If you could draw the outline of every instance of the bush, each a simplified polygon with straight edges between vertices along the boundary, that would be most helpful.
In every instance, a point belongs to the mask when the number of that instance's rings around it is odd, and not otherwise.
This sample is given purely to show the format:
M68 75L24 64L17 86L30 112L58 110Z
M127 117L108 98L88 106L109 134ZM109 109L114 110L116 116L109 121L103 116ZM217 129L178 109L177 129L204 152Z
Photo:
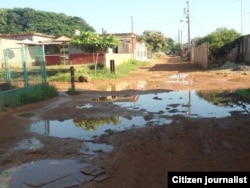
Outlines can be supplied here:
M31 92L26 92L20 95L18 100L18 104L21 105L37 102L50 98L54 97L58 95L58 93L55 87L46 83L47 84L43 84L41 87L37 87Z
M240 97L244 100L246 101L250 101L250 88L248 89L239 89L235 91L235 94Z

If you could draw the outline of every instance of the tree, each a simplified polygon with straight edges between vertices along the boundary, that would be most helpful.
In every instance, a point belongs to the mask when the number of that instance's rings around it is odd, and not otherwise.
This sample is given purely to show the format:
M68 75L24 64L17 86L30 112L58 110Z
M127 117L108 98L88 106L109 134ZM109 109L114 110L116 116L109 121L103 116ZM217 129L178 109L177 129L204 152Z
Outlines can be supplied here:
M105 51L109 48L113 48L117 46L119 44L119 40L116 36L112 35L107 35L101 36L93 32L81 32L81 34L73 37L70 42L72 45L88 53L92 53L95 66L95 75L96 73L99 52Z
M166 50L165 51L167 54L173 52L175 48L175 43L173 39L171 38L167 38L167 45L168 43L167 47L165 47Z
M97 129L97 128L106 124L111 124L115 126L119 125L121 123L120 116L116 116L112 117L104 118L84 119L80 119L74 120L74 123L76 127L83 128L88 131L98 130Z
M232 29L223 28L219 28L215 30L217 31L211 33L204 37L197 40L196 43L197 45L201 45L202 43L207 42L210 44L210 48L211 52L215 54L221 52L222 47L227 46L228 49L228 45L234 45L234 41L240 37L241 35L236 30Z
M35 10L30 8L20 8L8 9L0 8L0 33L5 34L31 33L41 33L51 35L60 36L62 35L71 36L73 31L75 30L90 31L94 31L93 27L87 24L85 20L79 17L68 16L62 13L58 14L58 13Z
M138 37L138 41L146 43L147 46L151 47L153 52L160 52L169 45L168 44L167 38L160 32L158 31L154 31L146 30L148 31L144 31L142 35Z

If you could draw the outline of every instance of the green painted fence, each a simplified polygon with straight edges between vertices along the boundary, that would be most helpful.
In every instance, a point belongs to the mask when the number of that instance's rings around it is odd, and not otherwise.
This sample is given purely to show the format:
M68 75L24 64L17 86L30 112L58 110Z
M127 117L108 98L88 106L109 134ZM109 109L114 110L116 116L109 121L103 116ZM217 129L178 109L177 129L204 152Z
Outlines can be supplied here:
M29 46L23 45L19 48L11 48L3 49L4 53L4 62L0 70L0 106L8 104L9 105L15 103L20 95L28 92L32 92L33 89L45 83L46 83L46 65L45 61L44 48L41 46Z

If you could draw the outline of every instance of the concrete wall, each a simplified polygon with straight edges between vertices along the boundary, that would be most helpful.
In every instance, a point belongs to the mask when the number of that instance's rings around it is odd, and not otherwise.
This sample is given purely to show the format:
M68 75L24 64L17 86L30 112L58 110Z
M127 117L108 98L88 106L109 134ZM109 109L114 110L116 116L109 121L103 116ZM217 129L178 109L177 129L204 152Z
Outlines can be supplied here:
M25 51L26 55L25 58L22 57L22 52L21 48L23 47L22 44L19 44L17 43L21 41L16 40L4 39L0 39L0 67L3 68L5 67L5 63L4 50L7 49L8 49L8 59L9 67L22 68L23 68L23 60L24 58L25 59L27 64L26 64L28 68L32 66L34 66L38 64L38 61L40 61L41 56L39 58L36 56L38 52L36 51L38 47L33 48L31 47L25 46ZM41 55L42 55L43 54L38 54Z
M144 61L148 60L147 55L148 57L146 45L143 43L137 43L136 46L136 50L135 59L137 60Z
M244 36L244 44L242 48L242 49L244 52L244 61L248 64L250 64L250 35L246 35L248 36Z
M121 42L120 42L118 46L118 53L121 54L127 54L131 52L131 45L129 43Z
M209 45L208 43L204 43L201 45L197 46L193 45L192 47L191 58L191 62L198 65L203 68L206 69L209 67L208 57L209 55Z
M105 64L106 68L110 68L110 60L114 60L115 61L115 65L118 65L123 63L131 59L133 59L133 54L118 54L110 53L106 53L105 56Z
M69 55L70 63L71 65L80 64L92 64L94 63L93 56L92 54L88 53L82 53L84 52L76 54L71 54ZM98 58L98 63L100 63L104 64L105 62L105 54L103 53L99 53Z
M0 64L2 68L5 66L5 60L4 53L4 49L9 48L20 48L23 47L19 44L16 43L21 41L16 40L2 39L0 39ZM11 50L7 51L9 52L9 56L11 57L10 61L13 65L16 64L21 64L22 66L21 60L20 62L20 58L22 61L21 54L21 50L19 49L20 50L16 49Z
M120 43L118 47L118 53L127 54L135 54L136 46L136 35L133 33L120 33L116 34L112 34L118 37L120 41Z

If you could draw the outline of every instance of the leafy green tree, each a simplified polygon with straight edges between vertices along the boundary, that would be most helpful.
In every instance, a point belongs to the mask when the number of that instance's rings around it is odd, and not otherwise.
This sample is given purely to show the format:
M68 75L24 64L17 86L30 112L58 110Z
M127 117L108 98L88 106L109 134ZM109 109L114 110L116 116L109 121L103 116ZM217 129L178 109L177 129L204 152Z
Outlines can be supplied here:
M167 38L167 44L168 44L166 48L165 46L165 51L167 54L174 51L175 47L175 43L173 39L171 38Z
M5 34L33 33L41 33L50 35L61 36L61 35L72 36L73 30L91 31L95 31L94 28L87 24L85 20L79 17L68 16L62 13L58 14L58 13L35 10L30 8L22 8L6 9L2 8L0 11L0 33Z
M211 33L204 37L197 40L196 43L198 45L203 44L201 43L208 42L210 45L210 49L212 53L218 53L221 49L223 46L233 44L233 42L241 36L236 30L232 29L223 28L219 28L215 30L217 31Z
M74 120L74 123L76 127L81 127L79 128L83 127L83 128L88 131L92 131L96 130L99 126L102 126L106 124L111 124L115 126L119 125L121 122L120 118L119 116L115 116L113 117L103 118L87 119L80 119Z
M119 40L116 36L112 35L107 35L101 36L93 32L81 32L81 34L73 37L70 42L72 45L83 50L84 51L88 53L92 53L95 66L95 75L96 73L97 66L98 60L98 56L100 52L105 51L109 48L113 48L117 46L119 44Z
M144 31L142 35L138 36L138 41L146 43L147 46L152 48L152 52L159 52L163 51L164 48L168 46L168 42L167 39L161 32L157 31L153 31L147 30L148 31Z

